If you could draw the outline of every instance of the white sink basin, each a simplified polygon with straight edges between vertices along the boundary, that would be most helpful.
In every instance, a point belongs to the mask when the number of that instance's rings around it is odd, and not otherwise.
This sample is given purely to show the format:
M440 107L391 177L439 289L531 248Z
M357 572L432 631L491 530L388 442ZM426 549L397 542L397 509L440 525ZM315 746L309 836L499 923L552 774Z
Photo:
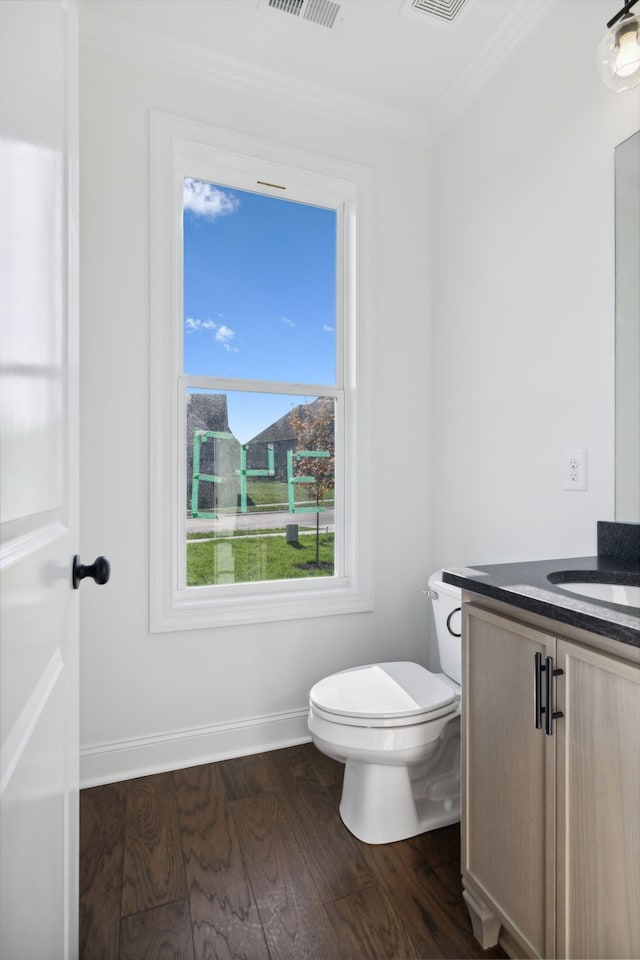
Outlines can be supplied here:
M572 582L557 582L556 587L590 598L633 607L640 607L640 586L606 583L571 581Z

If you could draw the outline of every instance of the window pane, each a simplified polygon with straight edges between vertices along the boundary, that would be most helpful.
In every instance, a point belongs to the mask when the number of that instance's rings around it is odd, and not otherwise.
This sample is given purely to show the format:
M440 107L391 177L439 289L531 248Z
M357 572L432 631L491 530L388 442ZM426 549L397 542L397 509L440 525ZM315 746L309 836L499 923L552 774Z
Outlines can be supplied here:
M334 385L336 377L336 211L185 178L183 227L184 257L184 373L195 375Z
M186 396L186 586L334 576L335 499L335 399L327 397L312 398L238 391L208 391L188 389Z

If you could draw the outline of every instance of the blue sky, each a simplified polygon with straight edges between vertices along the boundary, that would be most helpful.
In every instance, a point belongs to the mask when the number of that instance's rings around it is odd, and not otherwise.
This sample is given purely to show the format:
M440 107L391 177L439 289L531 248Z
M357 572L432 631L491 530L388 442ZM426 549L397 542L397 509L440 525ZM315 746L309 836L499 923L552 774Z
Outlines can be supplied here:
M184 370L187 374L335 385L335 300L336 216L334 211L185 178L184 191ZM248 398L229 393L229 428L244 443L305 398L263 396Z

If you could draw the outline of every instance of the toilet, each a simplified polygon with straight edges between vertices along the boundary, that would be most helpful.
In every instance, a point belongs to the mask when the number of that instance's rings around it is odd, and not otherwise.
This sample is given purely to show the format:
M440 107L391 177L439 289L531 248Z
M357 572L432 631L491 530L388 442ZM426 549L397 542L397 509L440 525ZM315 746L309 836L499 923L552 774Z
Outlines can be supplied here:
M308 725L312 741L321 752L345 764L340 811L341 820L357 839L372 844L395 842L460 820L461 590L442 582L440 570L429 578L428 592L433 608L442 673L433 673L417 663L403 661L368 664L341 671L317 682L310 691Z

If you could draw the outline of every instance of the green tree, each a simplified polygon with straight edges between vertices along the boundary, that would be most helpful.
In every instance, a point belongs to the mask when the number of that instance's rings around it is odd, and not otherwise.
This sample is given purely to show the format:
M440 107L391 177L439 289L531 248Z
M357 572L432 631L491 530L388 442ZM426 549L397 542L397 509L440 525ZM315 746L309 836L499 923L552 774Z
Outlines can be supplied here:
M319 566L320 525L319 520L322 499L326 493L334 489L335 481L335 402L332 398L324 397L294 408L291 415L296 441L294 464L295 476L311 478L308 483L301 484L309 489L316 502L316 566ZM320 453L324 456L296 456L303 453Z

